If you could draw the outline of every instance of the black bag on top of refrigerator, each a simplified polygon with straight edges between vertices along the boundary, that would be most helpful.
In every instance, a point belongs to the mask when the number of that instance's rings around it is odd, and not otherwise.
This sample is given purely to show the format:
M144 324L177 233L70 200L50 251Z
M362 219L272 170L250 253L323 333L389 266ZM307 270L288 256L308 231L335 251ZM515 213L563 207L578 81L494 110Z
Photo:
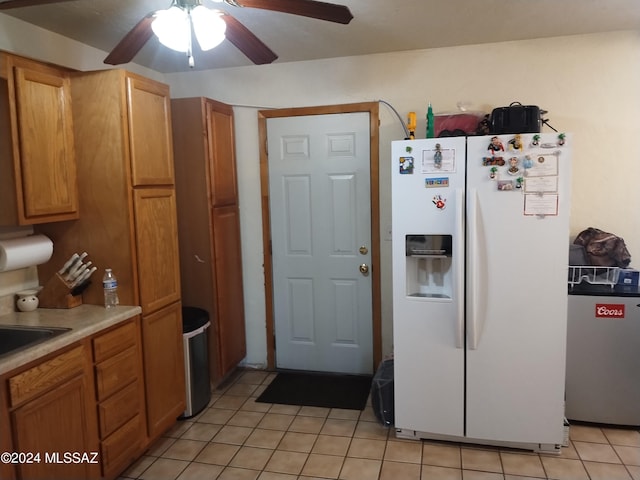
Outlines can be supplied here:
M523 105L519 102L513 102L507 107L501 107L493 109L490 120L491 126L491 134L528 133L537 133L541 132L542 120L542 116L545 111L541 111L539 107L530 105L528 106Z

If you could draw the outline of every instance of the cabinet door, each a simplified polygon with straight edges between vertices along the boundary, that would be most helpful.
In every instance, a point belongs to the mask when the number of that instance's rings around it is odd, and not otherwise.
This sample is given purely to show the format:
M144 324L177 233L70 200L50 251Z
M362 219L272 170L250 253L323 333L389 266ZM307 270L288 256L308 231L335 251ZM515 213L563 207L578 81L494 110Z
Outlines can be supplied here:
M236 163L234 145L233 120L233 112L231 107L211 100L206 100L206 104L208 136L209 142L208 146L209 150L211 183L211 200L214 207L237 204L237 192Z
M134 189L134 199L137 253L138 277L141 307L144 315L153 312L180 299L180 277L179 254L175 191L171 188L164 188L142 189Z
M246 356L246 343L243 294L242 267L240 237L239 212L237 206L214 208L212 213L215 263L216 301L216 320L219 337L218 342L219 359L218 366L219 370L218 374L222 376L232 370Z
M128 76L127 81L127 94L129 139L132 167L132 186L149 185L174 185L173 157L169 87L151 80L135 76Z
M15 92L15 104L16 128L14 140L14 164L16 180L16 191L18 203L18 219L20 224L32 224L78 218L78 195L72 121L70 86L69 79L61 72L50 69L40 70L26 66L18 66L20 61L16 59L17 64L13 69Z
M95 478L99 477L99 464L95 463L65 463L64 452L74 452L87 453L90 461L93 452L99 452L95 436L95 419L94 412L87 406L91 399L90 386L84 376L80 376L42 395L12 412L12 424L14 435L14 450L20 452L37 452L41 455L39 463L26 463L17 465L18 478L27 479L50 479ZM99 455L94 461L99 462ZM50 455L47 460L44 455Z
M181 306L179 302L155 313L142 318L142 336L145 378L146 404L148 436L153 439L160 435L175 422L176 418L185 411L184 362L182 338L182 325Z

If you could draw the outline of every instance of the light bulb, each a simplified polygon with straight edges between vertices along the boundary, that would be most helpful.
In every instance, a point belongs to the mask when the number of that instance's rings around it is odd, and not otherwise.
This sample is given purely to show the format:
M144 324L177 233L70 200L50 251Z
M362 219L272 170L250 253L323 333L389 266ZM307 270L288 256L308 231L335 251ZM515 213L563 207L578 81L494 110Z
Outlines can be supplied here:
M203 51L209 50L217 46L225 39L226 23L222 18L222 14L218 11L210 10L200 4L191 10L191 16L193 23L194 32L200 46Z
M152 23L152 29L155 34L163 45L176 51L183 52L187 52L189 49L191 30L190 29L189 17L186 11L176 6L172 6L167 10L160 10L155 13L155 18Z

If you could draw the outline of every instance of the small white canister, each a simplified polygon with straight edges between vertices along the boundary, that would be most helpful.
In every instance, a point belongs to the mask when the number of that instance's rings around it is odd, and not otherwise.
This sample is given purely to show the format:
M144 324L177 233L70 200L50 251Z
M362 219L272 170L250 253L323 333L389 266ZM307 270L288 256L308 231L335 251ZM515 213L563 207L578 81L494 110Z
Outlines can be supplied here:
M39 302L37 295L39 292L39 290L34 289L30 290L26 290L15 293L18 297L16 304L17 309L22 312L29 312L38 308Z

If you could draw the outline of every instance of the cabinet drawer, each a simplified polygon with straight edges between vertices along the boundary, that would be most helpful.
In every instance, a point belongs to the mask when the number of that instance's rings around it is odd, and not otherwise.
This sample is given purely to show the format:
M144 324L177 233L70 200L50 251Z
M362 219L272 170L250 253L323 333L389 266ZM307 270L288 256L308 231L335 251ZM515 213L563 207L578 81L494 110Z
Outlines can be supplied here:
M117 429L137 414L140 413L140 383L136 380L122 390L113 395L103 402L98 405L100 432L101 439L106 438Z
M134 348L130 348L105 361L96 365L96 380L98 400L102 401L132 381L137 378L138 365L137 350Z
M23 402L31 399L75 376L82 374L84 370L85 355L82 345L55 357L9 379L9 388L11 405L15 406Z
M93 340L93 346L95 362L98 363L136 344L136 324L131 322L98 337Z
M142 415L137 415L101 443L103 477L110 477L126 467L130 463L136 459L140 451L143 438Z

